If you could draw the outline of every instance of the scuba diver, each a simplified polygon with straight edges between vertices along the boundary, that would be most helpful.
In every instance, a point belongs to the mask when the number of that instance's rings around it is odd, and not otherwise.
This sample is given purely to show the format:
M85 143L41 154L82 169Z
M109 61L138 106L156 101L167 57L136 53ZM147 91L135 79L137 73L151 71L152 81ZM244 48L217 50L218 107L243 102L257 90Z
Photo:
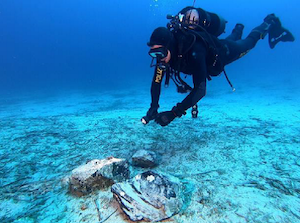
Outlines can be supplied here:
M228 82L234 91L235 90L228 78L224 69L225 66L242 57L252 49L260 39L264 39L268 35L270 49L272 49L280 42L294 41L294 37L287 29L283 28L279 19L275 14L269 14L264 20L262 24L253 29L245 39L241 39L244 27L242 24L237 24L230 35L224 39L217 38L220 34L224 33L226 22L223 18L213 13L208 12L200 8L190 7L186 7L179 12L176 16L167 16L170 21L166 27L160 27L154 30L148 43L150 49L149 54L152 58L151 66L155 67L154 75L151 86L151 105L146 115L141 120L144 125L153 120L162 126L166 126L176 118L186 114L186 110L192 107L192 117L196 118L198 113L197 102L206 95L206 81L211 79L212 76L217 76L223 72ZM178 103L171 110L158 113L161 84L165 76L165 85L168 86L170 79L176 84L178 93L189 93L182 102ZM194 87L189 86L180 76L180 72L193 76L192 77ZM156 61L155 65L152 64Z

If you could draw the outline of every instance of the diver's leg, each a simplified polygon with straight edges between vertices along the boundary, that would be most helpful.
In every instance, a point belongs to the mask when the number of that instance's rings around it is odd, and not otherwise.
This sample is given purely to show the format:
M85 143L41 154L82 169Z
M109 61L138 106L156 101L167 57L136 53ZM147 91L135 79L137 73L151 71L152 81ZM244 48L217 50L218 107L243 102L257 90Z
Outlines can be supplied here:
M286 29L282 27L281 23L278 17L275 16L275 14L269 14L264 20L264 22L259 26L253 29L247 38L252 38L252 49L256 44L259 39L264 39L267 34L269 35L269 45L272 50L275 47L277 43L282 42L293 42L295 39L291 32Z
M271 30L273 30L275 25L276 26L281 25L279 19L273 14L269 14L264 20L264 22L260 25L254 28L246 38L242 40L235 41L231 41L226 39L222 41L227 51L225 55L224 62L226 64L228 64L240 58L245 55L252 49L256 46L257 42L261 39L264 39L267 34L271 35L270 34ZM270 42L270 47L272 48L271 44ZM275 42L275 44L273 47L277 44Z
M164 74L163 70L157 65L154 71L154 75L152 80L151 89L151 102L150 107L146 114L141 120L143 124L147 124L150 122L148 121L154 120L157 116L158 115L159 101L161 90L161 85Z
M227 38L226 36L226 40L229 40L236 41L241 39L243 32L244 26L245 25L241 24L238 23L232 31L232 32Z

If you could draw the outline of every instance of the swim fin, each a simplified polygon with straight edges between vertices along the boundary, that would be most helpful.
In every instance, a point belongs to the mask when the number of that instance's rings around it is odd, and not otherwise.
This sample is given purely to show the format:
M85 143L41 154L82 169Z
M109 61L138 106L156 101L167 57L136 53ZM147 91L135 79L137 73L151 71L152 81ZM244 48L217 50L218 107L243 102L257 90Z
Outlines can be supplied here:
M269 45L272 50L276 45L277 43L282 42L293 42L295 39L291 32L283 27L282 26L280 21L279 18L274 16L272 19L272 23L269 28L268 32L269 36Z

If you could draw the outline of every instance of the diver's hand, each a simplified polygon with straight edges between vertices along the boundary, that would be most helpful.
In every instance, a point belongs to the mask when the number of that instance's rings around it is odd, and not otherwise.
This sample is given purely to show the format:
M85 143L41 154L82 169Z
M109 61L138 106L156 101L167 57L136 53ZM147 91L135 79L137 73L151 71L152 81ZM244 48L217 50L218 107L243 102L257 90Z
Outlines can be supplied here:
M166 111L164 112L158 113L157 118L156 116L155 122L161 125L161 126L165 126L172 122L175 118L176 116L174 112L172 111Z
M171 111L167 111L159 113L158 114L155 120L155 122L161 125L161 126L165 126L172 122L176 117L181 117L181 116L186 114L186 112L178 108L180 105L181 104L177 104L177 106L174 106Z
M147 113L146 116L142 117L141 122L146 125L147 124L152 120L154 120L157 116L158 115L157 108L150 108Z

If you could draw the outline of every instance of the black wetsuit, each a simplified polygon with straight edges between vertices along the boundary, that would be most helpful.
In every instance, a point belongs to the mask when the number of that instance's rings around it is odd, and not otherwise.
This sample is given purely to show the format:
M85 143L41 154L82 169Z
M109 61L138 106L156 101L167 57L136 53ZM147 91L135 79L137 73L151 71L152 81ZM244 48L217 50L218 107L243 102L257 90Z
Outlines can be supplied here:
M198 39L193 45L191 49L183 56L179 69L181 73L192 75L194 86L192 90L182 102L177 104L177 107L183 112L185 111L194 105L206 95L206 80L209 76L209 66L212 64L208 64L209 50L205 42ZM213 45L218 48L219 54L219 58L222 62L224 66L236 60L244 55L255 46L260 37L260 32L257 31L259 27L256 27L248 36L248 37L242 40L237 40L232 34L225 39L218 40L215 36L210 36L210 41L213 40ZM156 74L155 74L152 82L151 91L151 95L152 99L151 108L157 109L159 106L159 100L162 81L158 82L156 80ZM174 69L178 69L178 50L171 52L171 57L170 66ZM186 45L182 48L185 48L190 45L191 40L187 38L184 41ZM179 33L174 34L176 40L182 38L175 35L182 35ZM201 33L206 37L203 39L207 39L209 33ZM178 49L177 45L174 49ZM178 45L178 40L176 44Z

